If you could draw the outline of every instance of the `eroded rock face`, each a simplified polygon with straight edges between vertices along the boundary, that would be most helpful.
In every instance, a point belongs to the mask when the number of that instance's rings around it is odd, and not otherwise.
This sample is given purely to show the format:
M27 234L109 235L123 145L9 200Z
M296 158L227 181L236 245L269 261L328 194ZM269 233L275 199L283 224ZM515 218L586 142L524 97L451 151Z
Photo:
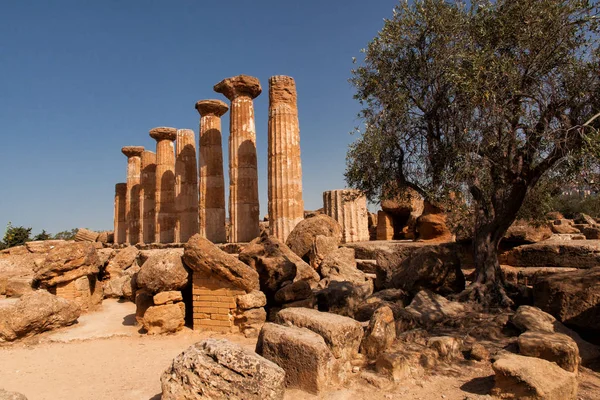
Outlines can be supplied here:
M174 304L159 305L148 307L143 315L142 325L149 335L157 334L173 333L182 329L185 323L185 304L181 302Z
M256 290L251 292L244 295L238 296L236 297L236 301L238 308L244 310L263 307L267 304L266 297L263 292Z
M520 355L535 357L554 362L567 371L577 373L580 362L579 351L578 347L574 340L564 334L532 331L528 331L519 336L518 341Z
M323 214L319 214L312 217L305 219L297 224L288 237L285 244L297 255L301 258L308 260L308 254L316 237L319 235L336 238L339 246L342 236L341 227L335 219Z
M519 220L521 221L515 221L507 231L503 239L506 242L522 244L527 244L536 243L547 239L551 237L552 233L551 229L547 225L535 226L532 225L526 221Z
M600 266L600 242L595 240L579 240L573 241L569 240L567 241L548 241L516 247L504 254L501 258L502 263L517 267L556 267L577 268L586 269Z
M422 215L417 218L415 228L417 239L425 241L444 242L453 241L454 237L447 225L447 218L445 214L441 209L426 201L424 204L424 209Z
M492 367L495 372L495 385L491 394L507 399L532 400L577 400L577 374L564 370L555 364L548 361L533 357L528 357L505 353L493 363Z
M5 305L0 304L0 341L12 341L19 338L29 336L61 327L70 325L76 322L81 313L80 307L75 303L68 300L57 297L44 290L39 290L23 295L18 301L8 303Z
M174 359L172 365L161 375L162 395L162 400L197 399L200 392L205 398L220 399L251 400L274 399L283 399L285 388L285 374L284 370L272 362L227 340L206 339L190 347Z
M405 308L408 311L424 324L436 323L445 319L454 318L462 314L465 310L465 306L461 303L450 301L439 295L428 291L420 291L413 299L409 306Z
M97 254L94 244L89 242L74 242L57 246L49 250L43 262L33 270L35 273L34 280L39 286L44 288L54 286L59 283L71 281L83 276L97 274L99 270L100 260Z
M136 281L139 288L144 288L154 293L178 290L186 286L189 280L189 273L183 264L180 252L172 250L167 250L150 256L142 266L137 275Z
M199 235L194 235L185 245L183 259L186 265L193 270L202 272L206 274L214 274L220 278L223 279L244 290L248 293L254 290L259 290L259 276L256 271L233 256L224 252L211 242Z
M106 268L106 272L111 278L115 278L121 276L124 270L132 266L138 257L139 251L135 246L129 246L125 248L120 250L119 250L115 256L109 262Z
M382 306L374 312L371 318L366 332L361 344L361 353L371 359L375 359L381 354L391 347L396 337L396 331L393 310L386 306Z

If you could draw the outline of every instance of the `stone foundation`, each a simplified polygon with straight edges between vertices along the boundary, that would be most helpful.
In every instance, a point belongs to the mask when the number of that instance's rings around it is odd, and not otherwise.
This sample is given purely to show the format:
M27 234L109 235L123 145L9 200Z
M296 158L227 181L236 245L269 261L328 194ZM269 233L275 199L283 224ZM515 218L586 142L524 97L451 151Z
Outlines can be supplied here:
M213 276L196 271L193 271L193 330L204 330L221 332L225 333L234 332L239 332L239 328L234 325L234 315L237 307L235 298L239 295L244 295L245 291L240 289L229 283Z
M75 302L84 310L90 310L101 304L102 298L102 293L101 284L96 280L95 276L84 276L77 279L67 282L60 283L53 287L49 288L49 292L59 297Z

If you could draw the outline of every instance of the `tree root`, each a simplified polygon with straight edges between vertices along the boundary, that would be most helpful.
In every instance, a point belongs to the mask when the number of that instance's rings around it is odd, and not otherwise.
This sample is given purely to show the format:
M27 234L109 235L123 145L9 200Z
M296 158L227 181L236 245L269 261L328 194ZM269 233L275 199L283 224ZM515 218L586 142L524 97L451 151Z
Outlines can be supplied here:
M485 307L494 307L507 308L511 307L514 303L507 294L503 285L499 283L494 283L484 284L476 282L468 287L456 296L456 300L463 302L475 302L479 303Z

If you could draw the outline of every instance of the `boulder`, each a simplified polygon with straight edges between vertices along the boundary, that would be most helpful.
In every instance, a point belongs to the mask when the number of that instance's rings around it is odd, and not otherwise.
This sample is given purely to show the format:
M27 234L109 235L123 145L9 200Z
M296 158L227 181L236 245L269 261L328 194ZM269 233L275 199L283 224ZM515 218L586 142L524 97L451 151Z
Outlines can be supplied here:
M361 285L367 281L366 275L357 268L354 249L345 247L341 247L329 253L322 262L320 268L320 273L323 278L327 278L331 281L346 281Z
M254 290L259 290L259 276L256 271L233 256L222 251L218 247L208 240L197 234L192 237L185 245L183 259L186 265L193 270L202 272L206 274L214 274L218 277L244 290L248 293Z
M247 337L256 337L259 331L265 322L267 318L266 310L263 307L244 310L238 310L234 315L234 324L239 327L240 331Z
M255 308L263 307L267 304L266 297L263 292L259 291L260 290L256 290L251 292L244 295L240 295L236 297L236 302L239 309L245 310Z
M73 242L57 246L49 250L44 261L34 268L34 283L45 288L53 286L59 283L71 281L83 276L97 274L99 270L100 262L96 249L93 243L87 242Z
M196 399L200 396L213 399L248 400L257 400L270 399L279 400L283 399L285 388L285 374L284 370L272 362L238 345L225 340L206 339L190 347L174 359L171 365L161 376L162 394L162 400Z
M181 302L176 304L171 304L152 306L147 308L143 316L142 324L147 333L152 335L154 334L173 333L182 329L185 323L185 304Z
M41 261L39 255L31 254L27 253L22 255L8 255L0 258L0 295L6 295L12 297L18 297L27 292L33 290L31 286L33 282L34 274L34 270L37 262Z
M409 306L406 307L406 311L410 313L424 325L436 323L451 318L457 318L466 311L465 306L461 303L450 301L441 296L429 291L420 291L413 299Z
M423 213L417 218L415 228L416 237L418 240L425 241L446 242L454 240L454 236L450 231L447 225L447 218L442 209L425 200L424 205Z
M260 279L260 290L264 292L268 299L273 299L274 295L282 286L284 282L291 281L306 280L314 286L319 281L319 276L316 271L287 247L284 243L272 236L263 235L249 243L239 255L239 259L257 271Z
M0 400L27 400L27 397L20 393L15 392L11 392L1 389L0 390Z
M573 226L573 221L564 219L554 220L554 223L550 225L552 232L556 234L574 234L581 233L578 229Z
M515 247L501 256L501 263L517 267L561 267L585 269L600 266L600 241L593 240L561 241L553 241L549 240L543 242Z
M371 280L367 280L362 284L353 283L348 281L341 281L325 279L319 284L326 287L316 293L316 297L319 310L346 316L354 317L359 307L365 300L369 296L373 293L373 284Z
M493 395L506 399L533 400L577 400L577 392L578 386L576 374L564 370L555 364L539 358L522 356L504 352L492 365L495 375L495 385L492 391Z
M516 220L509 228L504 236L503 241L513 244L527 244L536 243L550 238L552 234L550 227L545 224L544 225L536 226L524 220Z
M519 336L518 340L519 350L520 354L527 356L539 358L554 362L567 371L577 373L580 363L579 350L575 341L568 336L560 333L553 333L537 331L527 331Z
M592 269L548 276L538 281L534 286L534 305L551 314L564 324L574 329L596 334L600 334L600 267Z
M280 311L277 315L277 322L284 325L293 326L300 328L306 328L322 336L335 357L350 360L358 353L361 341L363 337L363 330L361 324L357 321L350 318L334 314L322 312L306 308L288 308Z
M289 388L297 388L311 393L318 394L337 382L336 373L336 360L332 353L321 336L307 329L290 326L283 326L270 323L266 323L261 329L256 346L256 352L260 355L280 366L285 372L285 385Z
M297 281L283 287L275 293L275 301L277 304L281 304L293 302L306 299L312 296L313 294L312 290L308 282L304 281Z
M106 267L105 271L107 275L111 278L113 278L121 276L123 271L128 268L131 267L136 260L139 254L139 250L134 246L129 246L125 248L118 250L115 256L111 259Z
M100 261L100 266L107 266L107 264L112 258L116 256L117 252L115 249L109 248L105 248L101 249L97 249L97 253Z
M393 310L386 306L382 306L374 312L371 318L367 330L361 343L360 352L370 359L375 359L381 354L391 347L396 337L396 331Z
M294 228L286 240L286 245L299 257L308 261L308 255L317 236L321 235L337 239L338 246L341 241L342 235L341 228L336 220L324 214L319 214L300 221Z
M582 231L586 238L586 240L596 240L600 239L600 227L596 225L597 226L591 226L583 228Z
M179 291L167 291L161 292L153 296L153 301L154 305L159 305L170 304L183 301L182 293Z
M314 240L308 255L309 260L311 267L318 270L325 257L330 253L338 249L339 244L339 240L336 236L331 236L317 235Z
M464 359L461 351L462 343L460 339L454 337L448 336L439 336L437 337L432 337L427 340L427 346L437 352L438 359L449 362L458 361Z
M144 289L136 290L135 298L136 310L136 321L138 325L143 325L143 321L144 315L148 308L152 307L154 305L153 296L150 292Z
M470 358L476 361L488 361L490 358L490 353L487 349L486 347L479 343L474 343L471 348L470 353Z
M353 317L359 321L369 321L376 310L383 306L389 307L393 311L395 319L402 312L405 306L409 304L411 297L408 293L400 289L386 289L375 293L374 293L358 306Z
M136 282L138 287L146 289L153 293L179 290L186 286L189 280L189 273L183 264L181 254L177 251L165 250L160 253L153 255L145 261L137 275Z
M394 186L387 189L384 198L382 198L381 203L382 210L392 215L403 225L409 225L411 221L415 221L417 217L423 213L424 207L424 201L421 195L417 193L414 189L406 187L399 189L393 185Z
M74 241L54 240L43 240L41 241L33 241L25 243L25 247L27 251L26 253L41 254L45 255L52 249L56 247L71 243Z
M584 213L578 213L574 216L573 220L575 224L585 224L593 226L596 225L596 221L590 216Z
M44 290L37 290L22 296L15 302L11 302L4 305L0 304L0 341L12 341L18 338L29 336L50 330L70 325L76 322L81 313L80 307L74 302L55 296Z

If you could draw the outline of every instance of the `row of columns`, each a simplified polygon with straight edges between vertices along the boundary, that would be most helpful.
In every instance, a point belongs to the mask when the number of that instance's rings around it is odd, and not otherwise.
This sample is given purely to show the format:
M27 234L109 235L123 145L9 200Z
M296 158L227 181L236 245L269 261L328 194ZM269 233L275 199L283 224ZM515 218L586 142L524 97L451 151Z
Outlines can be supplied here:
M225 195L222 148L221 117L230 109L229 162L229 178L230 242L248 242L259 235L259 206L255 119L253 101L262 91L259 79L244 75L225 79L214 86L214 91L223 94L230 102L230 107L220 100L202 100L195 104L200 117L199 144L199 161L197 166L194 134L193 130L162 127L152 129L149 134L157 141L156 154L137 146L129 146L121 149L128 159L127 184L117 184L115 191L115 239L117 243L160 243L185 242L196 232L216 243L226 242ZM302 182L296 88L293 78L285 76L273 76L269 80L268 167L268 205L271 233L283 241L303 217Z

